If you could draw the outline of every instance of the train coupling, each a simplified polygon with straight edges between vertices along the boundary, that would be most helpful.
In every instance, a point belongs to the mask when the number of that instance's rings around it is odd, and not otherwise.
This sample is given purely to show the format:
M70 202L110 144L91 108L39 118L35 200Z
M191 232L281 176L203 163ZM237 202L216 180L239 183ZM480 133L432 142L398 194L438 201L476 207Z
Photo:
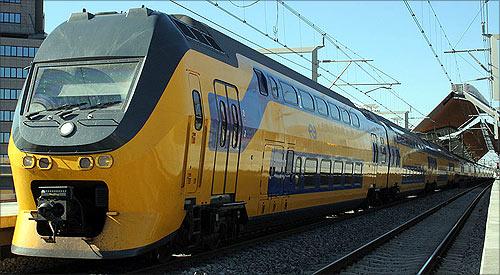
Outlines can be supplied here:
M67 227L68 216L73 198L73 190L71 186L52 186L48 187L40 187L41 193L37 200L37 211L31 211L31 216L30 220L35 220L37 223L37 228L45 225L49 229L51 234L46 234L49 236L42 236L41 238L48 243L56 243L56 236L60 234L66 225Z

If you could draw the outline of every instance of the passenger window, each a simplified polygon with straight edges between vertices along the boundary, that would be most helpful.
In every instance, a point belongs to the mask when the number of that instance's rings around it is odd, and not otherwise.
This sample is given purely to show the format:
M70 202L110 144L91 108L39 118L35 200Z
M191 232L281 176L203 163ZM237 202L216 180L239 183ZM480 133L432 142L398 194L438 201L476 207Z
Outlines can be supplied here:
M321 160L320 173L323 174L330 174L331 172L331 161L329 160Z
M316 98L317 107L319 114L326 116L328 116L328 108L326 103L323 99L319 98L316 97L315 100Z
M353 164L350 162L346 162L344 173L346 175L352 175L353 173Z
M344 175L345 177L344 186L349 187L351 187L353 183L353 163L350 162L346 162L345 164Z
M321 187L329 187L331 175L331 170L332 162L329 160L323 160L325 159L321 160L320 171L320 178L321 176L320 183Z
M361 187L363 179L362 172L362 167L363 167L362 163L355 163L354 170L353 183L353 187Z
M355 163L355 165L354 174L359 175L363 174L362 173L362 163Z
M296 157L295 162L294 171L295 175L293 178L293 180L295 184L296 189L298 189L300 187L300 183L301 183L299 175L301 175L302 167L302 158L300 157Z
M295 164L294 171L296 174L300 174L301 172L302 163L302 159L301 157L297 157L295 161Z
M343 162L339 161L335 161L334 164L334 174L342 174L343 170Z
M227 119L226 106L224 102L222 101L219 102L220 116L220 121L221 125L220 132L220 145L221 147L225 147L226 140L227 126Z
M307 158L305 161L305 171L303 171L307 174L315 174L317 173L317 169L318 163L317 159L315 159Z
M305 160L304 175L304 188L312 188L316 187L316 178L318 166L318 160L316 159L308 158Z
M282 86L283 90L283 95L285 102L296 105L298 105L298 99L296 89L291 86L285 83L281 82L280 82Z
M260 93L265 96L268 96L268 92L267 83L266 79L264 75L260 70L254 69L255 73L256 73L258 82L259 88Z
M232 137L232 147L237 149L239 141L240 123L239 119L238 110L235 104L232 104L231 107L232 118L233 122Z
M277 83L272 77L268 77L269 83L270 83L271 93L274 96L272 97L278 98L279 96L278 87Z
M360 123L359 118L356 114L351 112L350 115L351 113L351 117L352 123L354 126L359 128L360 127Z
M335 161L334 164L333 170L334 176L333 181L334 185L339 186L341 186L343 183L343 178L342 174L343 170L343 162L339 161Z
M286 161L286 165L285 172L288 174L292 173L293 165L294 155L294 151L292 150L288 150L287 152Z
M349 124L351 123L349 114L347 110L341 108L342 119L344 123Z
M192 91L193 103L195 118L195 129L199 131L200 130L201 130L203 123L203 118L202 107L201 98L199 92L195 90Z
M311 95L309 93L299 90L300 91L301 99L301 103L303 108L310 111L314 111L315 108L313 99Z
M329 103L330 111L330 113L333 119L338 120L340 120L340 112L339 108L335 105L331 103Z

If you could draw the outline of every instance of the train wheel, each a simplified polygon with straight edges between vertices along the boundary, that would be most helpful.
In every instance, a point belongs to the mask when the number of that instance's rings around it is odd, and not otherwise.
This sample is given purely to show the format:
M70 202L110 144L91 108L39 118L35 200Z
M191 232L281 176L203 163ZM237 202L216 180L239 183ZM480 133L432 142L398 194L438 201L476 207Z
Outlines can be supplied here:
M166 245L164 246L162 246L153 250L152 254L152 258L153 262L158 263L165 263L171 260L172 258L172 250L170 246Z
M221 245L221 241L220 234L216 233L214 233L209 236L205 237L203 241L204 247L210 250L212 250L216 249Z

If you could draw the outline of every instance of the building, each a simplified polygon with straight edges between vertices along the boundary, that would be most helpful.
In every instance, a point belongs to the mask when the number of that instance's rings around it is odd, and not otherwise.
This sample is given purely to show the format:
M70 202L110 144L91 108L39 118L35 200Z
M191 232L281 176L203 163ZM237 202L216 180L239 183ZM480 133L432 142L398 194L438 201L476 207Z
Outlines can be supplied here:
M477 161L484 157L488 152L493 152L500 153L499 139L495 137L495 127L491 122L491 113L499 112L490 107L489 103L477 89L469 84L453 84L451 93L446 97L428 114L427 118L423 120L417 125L413 131L422 134L424 138L441 145L447 148L456 154L472 160Z
M30 65L37 50L45 37L44 26L43 0L0 0L0 193L0 199L13 198L13 188L12 179L7 152L8 144L14 111L27 74L26 68Z

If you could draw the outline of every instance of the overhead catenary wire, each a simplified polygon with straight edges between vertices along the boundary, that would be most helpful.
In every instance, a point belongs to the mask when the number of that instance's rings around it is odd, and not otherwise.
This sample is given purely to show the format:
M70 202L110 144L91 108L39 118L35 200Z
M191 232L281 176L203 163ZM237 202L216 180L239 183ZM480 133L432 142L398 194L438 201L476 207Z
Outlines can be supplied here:
M428 45L434 55L435 58L439 64L447 79L453 85L453 81L452 81L441 60L437 54L432 44L427 36L425 32L412 9L407 0L404 0L404 3L408 10L413 20L417 26Z
M235 6L239 8L247 8L252 6L258 3L261 0L256 0L249 4L245 5L239 5L235 3L234 2L233 0L229 0L230 3Z
M169 0L173 3L199 17L232 34L238 37L243 40L248 42L262 49L269 51L271 53L275 53L270 50L247 38L246 38L227 28L191 9L173 0ZM231 16L240 21L246 24L254 29L263 35L273 40L286 48L291 51L305 59L309 62L312 62L306 58L302 55L298 53L287 47L275 39L271 38L268 34L264 33L247 22L246 22L237 16L229 12ZM402 117L395 113L380 102L369 95L365 95L368 97L386 110L402 119ZM287 58L277 55L281 58L306 70L311 70L299 63ZM343 91L347 97L352 98L359 102L364 103L342 88L338 87L342 91ZM352 87L357 91L364 94L361 90L356 87ZM330 72L326 70L331 76L336 76ZM332 81L330 80L324 76L321 76L328 81ZM218 4L211 1L208 1L214 5ZM228 13L227 9L225 13ZM324 70L324 68L320 68Z
M191 9L173 0L169 0L174 4L201 18L222 29L236 36L245 41L271 53L276 53L261 45L223 26L210 19ZM279 57L303 69L311 71L311 69L295 61L285 57L281 55L276 55ZM339 87L339 89L345 93L350 99L362 104L364 104L363 102L349 93L345 90ZM331 81L327 77L323 76L327 81Z
M348 58L353 59L343 48L349 51L361 59L366 59L336 39L331 35L322 29L314 23L302 15L297 11L287 4L282 0L277 0L286 8L300 19L304 21L308 25L321 34L329 41ZM393 81L399 84L399 81L384 72L375 66L367 62L363 62L369 65L381 80L383 80L379 73L381 73L388 77ZM400 100L414 110L423 116L427 116L426 115L395 93L393 88L391 84L389 91ZM374 77L369 73L360 65L356 61L355 64L376 81L380 84L379 80Z
M365 59L357 53L339 41L331 35L322 29L314 23L302 15L296 10L294 9L282 0L276 0L281 4L288 10L293 14L304 21L308 25L322 35L325 39L331 43L347 57L347 58L352 59L352 58L345 50L349 51L362 59ZM381 70L377 68L373 65L369 63L365 63L369 66L373 68L372 69L380 71L381 73L390 78L393 82L399 83L399 81L394 78ZM373 79L376 81L379 81L368 72L360 64L356 63L354 64L357 66Z
M219 5L217 2L210 0L205 0L208 2L235 19L248 26L260 34L274 41L291 52L299 56L303 59L310 63L313 61L309 59L304 56L304 55L297 52L283 43L278 40L280 39L273 39L269 34L264 32L248 22L248 21L242 19L228 10ZM364 93L363 91L356 87L351 83L340 78L339 80L343 82L357 91L368 97L375 102L388 111L392 114L402 119L403 118L386 106L376 99L369 95ZM337 76L328 70L320 66L318 67L333 77L337 78Z
M456 41L455 48L456 48L462 40L464 36L468 31L477 18L480 13L481 13L483 6L483 4L482 3L478 11L472 20L469 24L468 26L462 34L457 42Z
M451 50L455 50L443 27L438 17L434 8L431 3L431 1L427 0L427 2L430 8L433 13L434 17L435 17L440 29L446 40L451 49ZM462 82L462 79L460 71L458 64L457 58L455 55L454 58L456 68L458 75L459 81Z

